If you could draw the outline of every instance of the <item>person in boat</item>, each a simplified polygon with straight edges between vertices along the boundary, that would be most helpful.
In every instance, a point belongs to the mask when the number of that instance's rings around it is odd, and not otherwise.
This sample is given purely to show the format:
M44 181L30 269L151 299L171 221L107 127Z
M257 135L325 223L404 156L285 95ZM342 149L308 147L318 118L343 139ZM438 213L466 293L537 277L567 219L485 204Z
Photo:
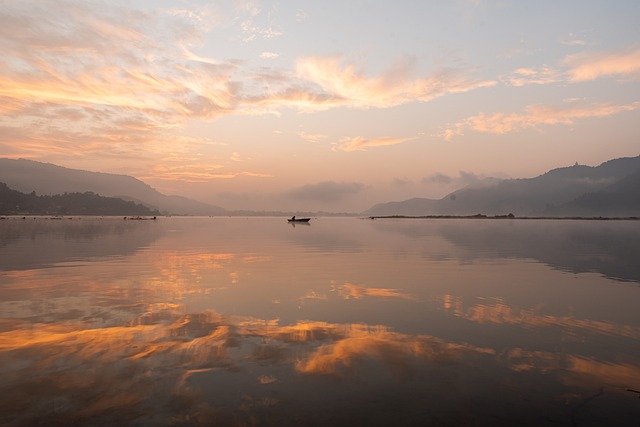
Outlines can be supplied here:
M296 217L294 216L296 215L292 216L291 221L294 221Z

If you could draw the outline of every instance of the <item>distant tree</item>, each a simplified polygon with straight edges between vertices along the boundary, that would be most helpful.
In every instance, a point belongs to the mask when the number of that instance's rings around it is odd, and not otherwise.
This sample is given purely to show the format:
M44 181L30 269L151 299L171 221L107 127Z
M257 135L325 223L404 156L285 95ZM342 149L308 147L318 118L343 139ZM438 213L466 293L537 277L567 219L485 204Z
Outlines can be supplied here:
M50 195L37 196L35 191L27 194L11 189L4 183L0 183L0 214L8 215L17 214L78 215L112 215L117 216L126 215L149 216L161 215L159 211L150 209L143 205L113 197L104 197L92 192L78 193L67 193L49 196Z

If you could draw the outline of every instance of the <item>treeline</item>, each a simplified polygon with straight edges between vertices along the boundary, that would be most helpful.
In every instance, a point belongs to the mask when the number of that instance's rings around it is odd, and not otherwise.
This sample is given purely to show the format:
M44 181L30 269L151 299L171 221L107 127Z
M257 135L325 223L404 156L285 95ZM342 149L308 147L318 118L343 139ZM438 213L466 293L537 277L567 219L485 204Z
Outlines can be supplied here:
M35 191L27 194L10 188L4 183L0 182L0 214L5 215L100 215L109 216L132 215L143 216L160 215L159 210L153 210L141 204L113 197L104 197L92 192L78 193L67 193L55 195L37 195Z

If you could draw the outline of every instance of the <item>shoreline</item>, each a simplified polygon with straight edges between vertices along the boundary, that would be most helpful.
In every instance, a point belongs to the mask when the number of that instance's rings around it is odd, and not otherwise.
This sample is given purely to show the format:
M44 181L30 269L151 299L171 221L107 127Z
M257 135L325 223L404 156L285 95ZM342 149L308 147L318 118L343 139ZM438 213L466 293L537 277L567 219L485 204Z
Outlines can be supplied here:
M578 220L601 221L635 221L640 220L640 217L633 216L629 217L605 217L601 216L593 217L571 216L563 217L557 216L521 216L519 217L512 214L506 215L499 215L491 216L480 214L476 214L474 215L427 215L421 216L399 215L375 216L368 216L367 218L371 220L380 219L477 219L500 220Z

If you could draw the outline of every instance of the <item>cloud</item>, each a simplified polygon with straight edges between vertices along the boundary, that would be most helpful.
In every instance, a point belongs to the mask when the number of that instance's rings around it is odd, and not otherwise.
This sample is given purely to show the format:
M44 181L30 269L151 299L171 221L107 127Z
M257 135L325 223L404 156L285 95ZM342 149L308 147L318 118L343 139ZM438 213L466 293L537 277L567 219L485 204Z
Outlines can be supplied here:
M211 118L235 109L238 85L231 77L236 67L233 63L218 63L188 53L188 45L200 30L192 26L192 20L175 13L149 13L125 8L116 10L107 6L89 5L78 2L61 2L52 7L36 6L25 0L0 11L0 48L4 53L0 59L0 91L7 102L1 122L30 127L32 134L49 135L51 126L69 130L69 138L79 134L93 138L103 130L127 129L136 141L148 141L147 132L179 127L185 117ZM61 115L62 111L75 113L75 118ZM164 43L162 38L170 38L173 43ZM132 127L122 126L126 123L138 123Z
M450 176L440 173L435 173L422 179L422 182L432 184L430 183L441 184L451 184L454 180L454 178Z
M310 142L316 143L326 139L328 136L324 134L312 134L302 131L297 134L304 140Z
M303 22L307 19L308 15L304 10L300 9L299 8L296 12L296 21L299 22Z
M301 200L307 200L325 202L335 202L360 192L364 189L364 185L356 182L342 182L327 181L314 184L308 184L293 190L288 193L289 198Z
M545 105L533 105L526 107L523 113L505 113L501 112L492 114L482 113L472 116L457 123L451 129L447 129L443 134L444 138L449 140L456 135L463 135L466 128L477 132L484 133L504 134L528 129L537 128L542 125L571 125L577 121L585 119L606 117L626 111L631 111L640 108L640 102L635 102L630 104L620 105L609 103L597 103L577 105L573 103L559 108Z
M267 40L282 35L282 31L275 27L269 22L264 24L256 22L263 20L262 11L256 1L240 1L242 2L237 2L236 9L239 16L240 28L243 34L242 39L243 43L249 43L254 41L259 38ZM267 18L271 16L271 14L267 14Z
M90 4L72 0L58 2L54 5L26 0L8 4L0 10L0 128L2 141L18 146L21 156L34 158L50 155L73 157L81 152L103 157L124 155L145 156L151 162L162 156L189 119L210 120L228 114L278 114L283 107L302 111L319 111L342 106L357 108L386 107L417 101L426 101L448 93L463 92L494 83L467 79L462 72L442 71L427 77L414 78L415 61L407 57L398 61L382 74L370 77L339 57L312 57L299 60L295 71L267 68L251 69L244 61L222 61L195 53L191 47L202 42L204 33L224 21L210 5L189 10L176 8L143 10L108 4ZM257 2L237 2L237 17L231 25L239 25L248 34L270 37L278 34ZM400 143L409 139L387 138L368 140L357 137L340 141L334 148L347 151ZM262 57L273 58L275 53L265 50Z
M569 67L568 74L571 82L581 82L594 80L603 77L616 77L632 79L638 79L640 76L640 49L628 49L627 51L610 53L606 52L587 52L568 56L562 61L562 65Z
M427 176L422 179L422 184L429 184L444 185L449 187L460 188L472 185L480 184L487 181L489 179L471 172L461 171L457 176L452 176L440 173L435 173L431 175Z
M563 73L548 66L544 65L540 69L528 68L521 68L517 69L507 76L501 79L503 82L516 87L532 84L547 84L565 81Z
M277 53L272 52L268 51L265 51L261 53L260 57L264 59L274 59L279 57L280 55Z
M561 43L568 46L582 46L586 44L586 40L583 38L578 36L578 35L571 33L566 37L559 41L561 42Z
M460 71L446 70L440 71L426 77L418 78L411 77L415 72L415 60L408 57L402 58L397 61L386 71L380 75L369 78L352 63L345 63L343 56L331 56L329 57L308 57L298 60L296 68L298 76L317 85L332 97L344 100L345 104L358 108L365 108L374 107L381 108L395 106L410 102L420 101L424 102L449 93L467 92L482 87L493 86L496 82L467 79Z
M517 87L532 84L569 83L579 83L607 77L617 77L621 79L640 79L640 49L628 49L622 52L585 52L567 56L561 62L557 69L544 64L541 68L519 68L508 75L501 78L501 82Z
M269 174L246 171L237 172L221 171L224 167L223 165L195 163L182 163L165 159L162 165L156 165L151 168L151 174L146 178L151 178L163 180L178 181L194 183L201 182L207 182L217 179L230 179L242 176L265 178L269 178L274 177Z
M355 137L348 137L341 139L339 143L335 144L333 148L336 151L344 151L349 152L361 150L365 150L369 147L375 147L395 145L416 139L414 138L403 138L383 137L371 139L366 139L360 136Z

